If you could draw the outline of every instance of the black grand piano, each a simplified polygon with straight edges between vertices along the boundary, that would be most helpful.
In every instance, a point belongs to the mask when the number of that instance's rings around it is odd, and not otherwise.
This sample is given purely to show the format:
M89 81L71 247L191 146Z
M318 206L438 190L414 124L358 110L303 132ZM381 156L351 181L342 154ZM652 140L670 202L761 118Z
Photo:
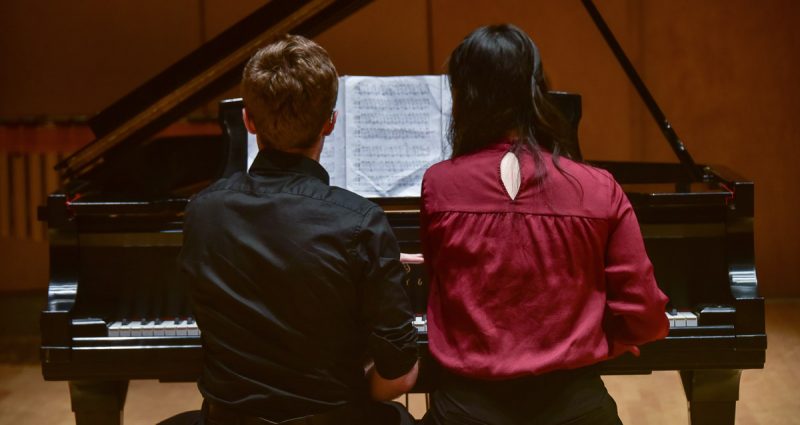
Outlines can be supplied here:
M51 274L47 305L41 316L41 365L45 380L67 380L77 424L120 424L129 380L194 381L201 371L202 339L193 320L185 282L179 275L175 259L180 248L183 211L191 196L215 179L246 169L247 145L238 101L223 102L219 108L223 136L154 138L164 127L237 83L244 63L258 46L284 31L313 37L370 1L366 0L274 0L94 117L90 122L97 139L59 164L64 183L62 190L49 196L39 215L49 226ZM672 299L668 308L672 325L668 338L642 347L640 357L622 356L601 365L605 374L645 374L655 370L676 370L681 374L692 424L733 424L741 370L763 368L766 348L763 298L759 297L754 262L752 183L721 167L695 164L590 0L582 1L680 159L678 163L591 162L610 171L625 189L637 214L660 287ZM405 252L418 252L418 199L376 199L384 208ZM427 289L421 269L411 269L405 284L418 312L424 313ZM427 355L425 334L420 345L424 363L417 391L428 392L436 387L437 366ZM576 127L581 112L575 96L562 96L562 105Z

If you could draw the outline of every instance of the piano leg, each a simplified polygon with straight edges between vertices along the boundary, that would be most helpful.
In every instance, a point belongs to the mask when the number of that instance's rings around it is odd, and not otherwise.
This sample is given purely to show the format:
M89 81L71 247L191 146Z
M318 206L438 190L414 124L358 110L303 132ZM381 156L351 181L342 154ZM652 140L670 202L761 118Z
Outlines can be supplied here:
M128 386L128 381L70 381L69 385L72 409L75 415L76 425L123 425L123 412Z
M741 370L729 369L721 369L717 370L693 370L679 371L688 402L689 414L689 421L691 425L734 425L736 405L739 395L739 386Z

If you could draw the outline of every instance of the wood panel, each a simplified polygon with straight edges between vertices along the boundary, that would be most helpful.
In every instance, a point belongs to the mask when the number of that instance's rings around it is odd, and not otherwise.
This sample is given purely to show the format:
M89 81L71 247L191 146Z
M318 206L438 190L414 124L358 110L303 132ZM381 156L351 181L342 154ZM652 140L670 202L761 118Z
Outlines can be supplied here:
M655 96L698 161L724 164L756 182L756 238L757 264L764 294L800 296L800 285L791 265L800 255L800 227L794 208L800 204L800 187L792 183L800 177L794 158L800 154L800 123L795 116L800 107L800 82L795 75L800 57L795 51L800 42L800 2L789 0L750 1L746 0L595 0L598 6ZM470 30L489 23L513 22L531 34L541 49L548 76L556 89L581 93L584 100L584 117L579 136L588 159L647 160L673 160L672 154L578 1L514 0L378 0L316 38L330 52L342 74L400 75L439 72L449 53ZM170 2L125 0L111 3L94 0L69 4L53 0L38 1L11 0L0 3L0 55L6 64L0 72L0 118L28 115L90 115L109 103L259 6L262 1L178 0ZM0 146L7 134L0 131Z
M25 156L18 154L12 154L10 158L11 180L11 236L18 239L26 239L27 233L27 209L25 180L26 172L26 165Z
M34 154L32 155L27 155L27 186L28 190L27 223L28 237L35 242L41 242L45 240L44 228L43 223L38 221L36 212L39 206L43 204L45 197L44 188L43 171L42 167L43 159L42 154Z
M53 193L59 186L59 178L58 174L55 170L55 166L60 160L58 152L51 151L44 154L44 169L45 175L44 180L45 194Z
M334 62L340 75L413 75L430 73L428 66L426 18L427 8L425 0L398 1L394 0L376 0L314 39L327 49Z
M201 3L204 10L201 16L205 19L205 24L204 39L209 40L239 21L267 2L263 0L238 0L234 2L226 0L201 0L197 3Z
M111 2L100 0L86 0L78 2L9 0L0 2L0 55L4 64L0 77L0 116L39 115L90 115L98 111L198 46L197 0L119 0Z
M667 2L644 2L642 37L648 45L643 60L653 93L658 93L663 108L698 161L725 165L754 181L756 185L756 218L755 222L756 260L760 286L767 296L800 296L800 281L791 266L800 255L800 227L796 210L800 204L800 168L795 165L800 153L800 122L794 116L800 108L800 85L796 73L800 63L796 50L800 42L800 28L795 24L800 18L800 2L781 0L753 2L743 0L702 2L680 0ZM648 160L670 159L671 154L664 144L648 143L644 158ZM660 137L656 128L648 123L646 134L647 141L657 141Z
M0 238L9 236L10 234L11 224L10 222L11 214L10 181L9 176L10 166L9 157L6 152L0 151Z

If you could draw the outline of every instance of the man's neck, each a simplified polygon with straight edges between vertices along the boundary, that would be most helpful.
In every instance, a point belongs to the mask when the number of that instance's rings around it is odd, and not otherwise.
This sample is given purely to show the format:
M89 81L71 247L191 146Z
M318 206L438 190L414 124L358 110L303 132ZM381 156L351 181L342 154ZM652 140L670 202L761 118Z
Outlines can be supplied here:
M297 149L275 149L278 150L284 152L303 156L318 162L320 161L321 153L323 145L323 138L320 138L316 143L309 148ZM258 143L259 149L263 149L264 145L259 141ZM274 149L276 148L272 147L270 148Z

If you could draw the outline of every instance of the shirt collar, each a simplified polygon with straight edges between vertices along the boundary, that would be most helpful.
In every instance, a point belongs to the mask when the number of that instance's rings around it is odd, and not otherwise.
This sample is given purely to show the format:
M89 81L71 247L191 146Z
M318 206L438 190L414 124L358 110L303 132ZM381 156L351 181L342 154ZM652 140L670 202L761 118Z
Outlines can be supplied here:
M277 171L304 174L317 178L329 186L329 174L318 162L302 155L280 151L269 147L263 147L258 153L250 168L250 173L257 174L264 174Z
M506 151L510 150L516 141L516 139L506 137L498 139L491 143L488 148L492 150L499 150Z

